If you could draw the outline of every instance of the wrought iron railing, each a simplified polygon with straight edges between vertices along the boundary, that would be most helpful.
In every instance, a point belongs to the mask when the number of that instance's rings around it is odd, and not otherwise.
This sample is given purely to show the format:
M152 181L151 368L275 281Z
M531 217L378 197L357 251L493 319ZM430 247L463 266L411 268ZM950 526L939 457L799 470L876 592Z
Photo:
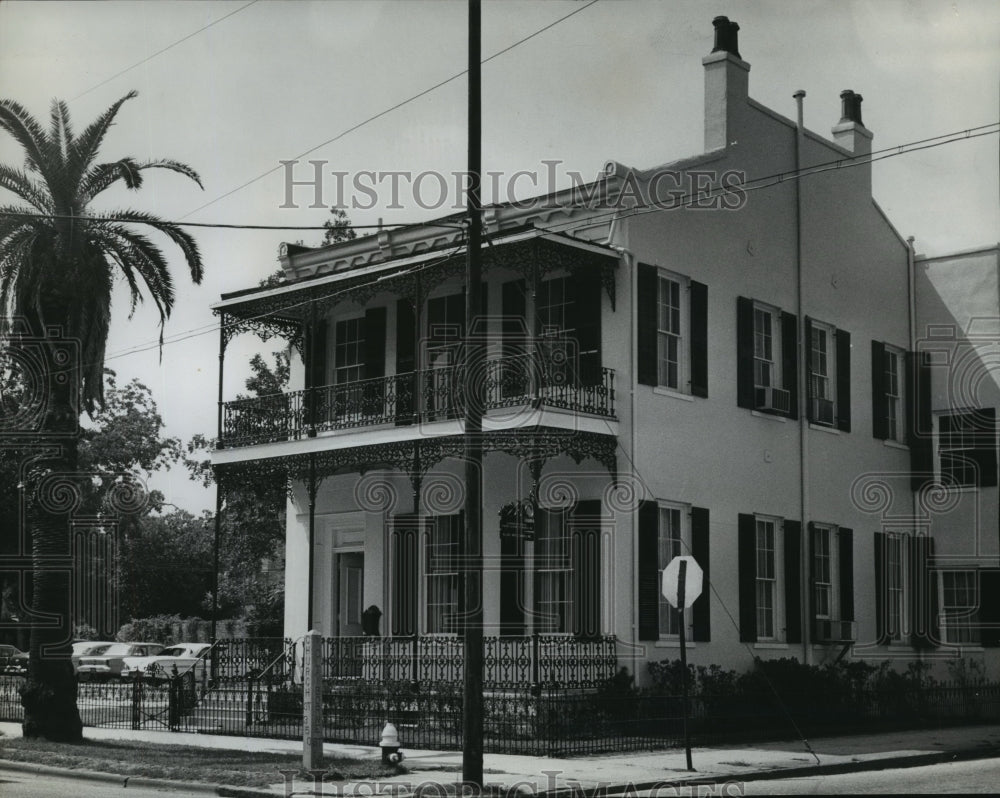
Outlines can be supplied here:
M488 689L510 689L527 686L595 687L605 682L615 674L617 667L616 639L610 636L588 639L559 635L536 635L521 637L485 636L484 641L484 686ZM409 637L354 637L326 638L323 642L323 674L325 679L340 680L360 679L368 683L389 683L405 681L427 684L461 684L464 664L461 638L449 636L413 636Z
M464 410L463 369L457 366L448 366L241 400L223 403L221 441L226 446L240 446L291 440L325 431L392 424L398 425L457 418ZM577 364L557 363L552 360L522 354L487 361L482 378L485 410L518 407L551 407L614 418L614 370L604 367L582 368Z

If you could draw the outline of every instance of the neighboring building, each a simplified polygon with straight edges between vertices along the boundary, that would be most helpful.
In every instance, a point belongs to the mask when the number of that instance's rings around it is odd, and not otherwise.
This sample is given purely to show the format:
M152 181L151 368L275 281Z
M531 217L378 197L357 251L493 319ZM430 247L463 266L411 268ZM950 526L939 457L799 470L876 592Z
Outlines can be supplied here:
M930 472L944 490L925 501L935 544L936 593L930 597L938 609L937 637L951 650L958 648L964 653L1000 646L1000 517L998 510L996 415L1000 400L1000 247L994 246L937 257L915 257L916 350L925 353L927 370L930 375L929 406L924 422L931 449Z
M748 94L749 65L738 54L736 23L716 18L716 48L703 61L705 72L705 154L639 172L610 162L603 181L532 202L487 208L483 318L476 333L487 339L483 536L486 634L515 639L538 633L561 636L560 657L576 664L616 647L618 661L644 679L645 662L678 656L678 623L659 591L660 575L673 555L691 552L709 576L705 591L685 617L691 662L746 669L752 655L825 663L847 655L869 659L923 656L935 645L934 573L938 527L917 520L917 478L929 464L928 439L914 432L928 383L916 380L911 251L871 197L871 134L862 123L860 94L820 99L836 122L830 140L753 101ZM321 248L285 245L280 258L288 284L227 294L215 307L224 325L223 344L239 330L260 329L287 336L294 346L291 394L221 404L215 467L224 482L250 473L291 480L286 547L286 635L299 636L311 625L327 636L360 636L364 607L380 608L382 635L448 637L457 627L463 495L462 428L456 373L464 332L462 219L457 216ZM537 494L534 536L501 535L499 508ZM613 208L623 196L686 194L712 186L699 202L671 208ZM956 596L967 584L948 576L943 588ZM997 554L996 515L986 548Z

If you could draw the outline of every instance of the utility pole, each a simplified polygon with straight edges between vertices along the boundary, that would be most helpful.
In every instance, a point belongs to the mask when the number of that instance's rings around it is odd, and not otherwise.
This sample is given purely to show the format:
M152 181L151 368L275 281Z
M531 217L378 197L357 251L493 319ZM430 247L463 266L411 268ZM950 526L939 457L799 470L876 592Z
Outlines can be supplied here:
M463 701L463 782L483 787L483 619L482 596L482 408L484 343L478 333L476 319L481 313L481 152L481 0L469 0L468 7L468 222L466 285L466 322L463 385L464 403L465 509L464 573L461 610L464 662Z

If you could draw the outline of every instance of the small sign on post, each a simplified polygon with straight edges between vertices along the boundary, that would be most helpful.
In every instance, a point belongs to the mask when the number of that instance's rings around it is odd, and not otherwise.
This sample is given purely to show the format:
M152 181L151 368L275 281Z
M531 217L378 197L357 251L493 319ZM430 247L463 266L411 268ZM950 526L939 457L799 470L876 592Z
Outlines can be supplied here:
M314 771L323 769L322 692L321 651L321 636L317 630L311 630L304 636L303 677L303 766L306 771Z
M693 771L688 723L689 719L689 678L686 651L686 630L684 620L684 610L690 607L701 594L703 585L703 572L693 557L685 555L674 557L663 572L662 585L662 594L675 609L678 620L683 690L683 726L685 742L687 770Z

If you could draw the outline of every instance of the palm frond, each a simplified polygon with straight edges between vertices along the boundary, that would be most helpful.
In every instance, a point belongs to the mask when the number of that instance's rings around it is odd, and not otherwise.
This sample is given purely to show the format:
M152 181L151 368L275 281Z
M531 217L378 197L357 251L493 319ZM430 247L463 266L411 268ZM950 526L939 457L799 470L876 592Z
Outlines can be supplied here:
M93 162L101 144L121 106L127 101L139 95L133 90L118 100L96 120L87 127L79 137L75 139L69 153L67 171L77 180L81 179Z
M167 235L182 251L189 268L194 283L199 284L203 277L203 268L200 251L194 238L176 224L162 220L155 216L141 211L125 210L107 215L119 220L149 226Z
M119 180L125 178L127 187L135 189L141 187L141 178L133 185L128 183L128 178L120 165L123 162L97 164L90 169L81 182L80 194L83 199L88 202ZM163 159L138 163L131 159L123 159L129 162L128 166L137 174L143 170L156 168L165 169L185 175L204 188L199 175L192 168L181 162L168 159Z
M73 137L68 108L63 100L53 99L50 114L51 125L49 137L57 149L64 163L68 153Z
M28 168L37 171L47 183L54 177L51 158L53 147L41 126L26 109L15 101L5 99L0 101L0 126L16 139L24 151Z
M25 172L0 164L0 188L6 189L20 198L30 203L35 209L44 214L52 213L51 199L44 188L37 183Z

